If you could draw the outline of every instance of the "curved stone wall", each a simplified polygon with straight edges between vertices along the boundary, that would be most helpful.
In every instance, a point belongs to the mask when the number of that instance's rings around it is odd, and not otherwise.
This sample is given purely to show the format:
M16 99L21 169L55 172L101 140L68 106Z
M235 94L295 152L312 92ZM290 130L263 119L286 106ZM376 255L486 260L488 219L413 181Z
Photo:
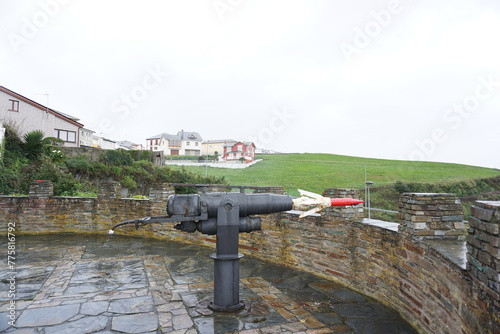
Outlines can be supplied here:
M478 209L472 210L479 216L472 222L482 229L476 231L472 224L469 238L476 248L469 247L470 258L477 256L479 260L488 262L487 273L484 264L463 269L423 242L414 240L410 234L393 231L361 223L362 209L355 207L328 209L320 215L299 219L296 214L282 213L262 216L262 230L246 234L240 234L240 251L267 261L288 265L335 281L376 299L396 310L422 333L486 333L491 334L500 332L498 295L499 243L498 233L500 203L496 206L490 203L486 211L480 210L481 202ZM150 200L121 199L115 194L120 191L112 185L104 184L98 198L79 198L53 197L45 193L39 196L34 190L29 197L0 197L0 226L5 232L8 223L16 223L16 233L49 233L72 232L105 233L115 224L124 220L152 215L165 215L165 200L174 190L167 185L160 185L153 190ZM187 234L173 229L171 224L153 224L140 229L122 228L119 233L179 241L214 246L215 236L208 236L197 233ZM45 191L51 188L38 183L39 188Z

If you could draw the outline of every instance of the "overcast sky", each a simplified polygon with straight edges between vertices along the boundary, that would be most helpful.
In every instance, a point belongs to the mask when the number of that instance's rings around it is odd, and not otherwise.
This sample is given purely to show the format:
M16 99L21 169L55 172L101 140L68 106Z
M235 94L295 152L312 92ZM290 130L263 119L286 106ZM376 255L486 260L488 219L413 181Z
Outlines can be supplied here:
M378 158L451 162L500 168L500 0L351 0L288 0L144 0L140 1L54 0L24 1L0 0L0 84L40 103L79 118L85 127L114 140L127 140L144 144L146 138L164 132L174 134L181 130L198 132L206 140L224 139L253 140L258 147L285 152L319 152Z

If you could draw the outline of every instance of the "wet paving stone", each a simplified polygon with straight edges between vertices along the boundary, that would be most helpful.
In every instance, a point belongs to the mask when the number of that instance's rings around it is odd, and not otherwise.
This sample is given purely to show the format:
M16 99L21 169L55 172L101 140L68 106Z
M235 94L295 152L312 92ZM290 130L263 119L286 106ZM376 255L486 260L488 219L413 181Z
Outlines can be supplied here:
M109 302L105 301L96 302L86 302L81 305L81 308L80 313L84 315L90 315L95 316L103 313L107 311L108 311L109 306Z
M84 317L78 320L69 322L56 326L52 326L45 328L45 334L76 334L74 333L82 334L93 333L101 331L105 329L109 321L108 317L104 316L100 316L98 317Z
M19 293L16 294L16 300L32 299L45 281L50 275L55 268L54 266L28 266L18 266L16 271L15 280ZM10 300L8 297L9 285L9 281L12 275L11 271L0 271L0 302ZM5 268L6 266L1 267Z
M108 312L115 313L125 314L129 314L146 313L153 312L155 308L152 296L144 296L146 297L141 297L121 299L113 301L109 304Z
M61 306L48 307L44 307L29 309L25 310L21 315L17 321L17 327L23 327L48 326L53 325L60 324L68 320L78 314L80 307L77 303L73 305Z
M156 314L151 312L152 313L140 314L135 314L113 317L111 326L111 330L123 333L156 333L158 326L158 319Z
M16 328L7 323L9 300L0 301L0 332L40 334L61 333L79 334L84 333L156 333L192 334L227 333L258 334L275 333L321 334L326 333L416 334L415 330L400 318L397 313L370 299L346 288L310 274L296 271L287 267L266 263L249 256L244 257L240 264L240 297L245 307L237 313L216 313L207 307L213 299L213 260L208 257L214 249L163 241L121 236L55 235L32 236L20 236L17 246L24 257L16 273L19 278L17 288L21 300L16 301ZM3 271L0 275L0 284L8 284L8 278Z

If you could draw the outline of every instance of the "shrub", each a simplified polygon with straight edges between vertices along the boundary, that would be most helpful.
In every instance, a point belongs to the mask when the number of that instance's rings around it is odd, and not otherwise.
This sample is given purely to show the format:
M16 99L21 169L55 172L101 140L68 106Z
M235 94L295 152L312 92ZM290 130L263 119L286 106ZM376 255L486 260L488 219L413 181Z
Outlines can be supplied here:
M116 166L131 165L133 161L131 156L129 152L123 149L119 149L115 150L104 150L101 154L100 160L104 163L110 165Z
M40 159L45 149L46 144L43 142L44 135L43 131L39 130L35 130L27 133L23 136L24 140L22 146L23 152L26 157L30 160L34 161Z
M143 150L132 150L128 151L130 155L134 161L144 161L151 162L153 157L153 153L151 151Z
M121 186L132 190L136 188L137 188L137 184L134 180L133 178L128 175L127 175L121 179L120 182Z

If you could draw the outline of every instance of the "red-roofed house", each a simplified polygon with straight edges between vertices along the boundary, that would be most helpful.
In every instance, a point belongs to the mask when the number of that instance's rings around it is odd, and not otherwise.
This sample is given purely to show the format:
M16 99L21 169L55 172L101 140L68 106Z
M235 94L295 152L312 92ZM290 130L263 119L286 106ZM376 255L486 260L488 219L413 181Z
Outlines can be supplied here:
M224 150L222 158L223 161L239 161L243 158L245 163L249 163L255 160L255 147L254 143L250 142L238 142L234 143L231 143L224 145Z

